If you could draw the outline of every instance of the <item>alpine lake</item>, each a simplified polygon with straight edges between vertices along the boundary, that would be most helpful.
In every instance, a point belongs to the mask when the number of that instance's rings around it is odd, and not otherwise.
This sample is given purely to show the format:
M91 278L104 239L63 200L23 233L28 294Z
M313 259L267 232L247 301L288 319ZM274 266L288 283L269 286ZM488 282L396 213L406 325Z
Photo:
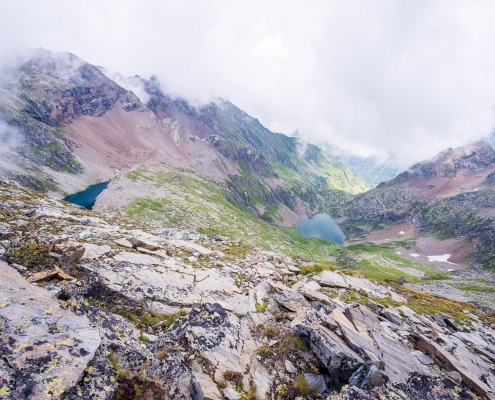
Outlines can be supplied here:
M343 244L346 236L332 218L326 214L317 214L312 218L300 221L296 225L299 229L302 236L306 238L317 238L328 241Z
M64 198L63 200L71 203L79 205L87 209L91 210L95 203L97 197L103 190L107 188L109 182L103 182L98 184L92 185L88 187L84 190L70 195Z

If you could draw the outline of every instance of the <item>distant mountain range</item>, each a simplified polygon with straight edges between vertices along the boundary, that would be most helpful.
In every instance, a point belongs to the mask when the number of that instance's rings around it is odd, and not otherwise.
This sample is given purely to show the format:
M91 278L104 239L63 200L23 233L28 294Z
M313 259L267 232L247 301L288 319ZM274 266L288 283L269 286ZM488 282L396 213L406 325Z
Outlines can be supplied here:
M335 146L333 146L327 143L322 143L321 146L326 152L340 158L352 167L355 172L361 176L370 187L374 187L381 183L389 180L393 178L403 171L403 169L399 167L397 162L393 155L389 154L387 158L383 160L375 156L363 157L353 155L347 152L343 152Z

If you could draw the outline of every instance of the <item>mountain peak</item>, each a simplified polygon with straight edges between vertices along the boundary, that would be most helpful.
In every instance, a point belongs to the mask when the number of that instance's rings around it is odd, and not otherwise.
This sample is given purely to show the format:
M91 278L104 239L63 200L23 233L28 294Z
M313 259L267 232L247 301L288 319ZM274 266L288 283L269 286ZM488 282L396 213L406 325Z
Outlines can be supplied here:
M398 176L396 180L401 181L406 179L425 178L454 178L458 176L463 176L471 174L494 165L495 163L495 151L486 140L483 140L453 149L450 148L438 154L433 158L429 160L415 164L408 170Z

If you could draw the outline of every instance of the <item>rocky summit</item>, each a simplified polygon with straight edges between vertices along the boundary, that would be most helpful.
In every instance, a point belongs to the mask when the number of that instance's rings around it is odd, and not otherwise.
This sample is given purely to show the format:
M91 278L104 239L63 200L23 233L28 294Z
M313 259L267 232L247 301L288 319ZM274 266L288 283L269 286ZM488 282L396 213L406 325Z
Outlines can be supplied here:
M370 280L355 271L306 262L299 258L250 246L235 238L201 234L191 230L157 228L138 221L98 214L29 190L5 180L0 182L0 256L0 398L5 399L406 399L495 399L495 318L484 309L413 290L397 282L386 283Z

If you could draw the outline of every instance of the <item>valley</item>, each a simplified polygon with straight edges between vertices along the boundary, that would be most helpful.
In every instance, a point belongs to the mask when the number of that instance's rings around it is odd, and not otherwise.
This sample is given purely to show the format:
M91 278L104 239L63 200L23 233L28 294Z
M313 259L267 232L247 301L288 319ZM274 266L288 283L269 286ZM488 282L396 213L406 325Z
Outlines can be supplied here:
M109 72L70 54L38 49L0 69L0 133L5 145L0 152L0 332L0 398L191 399L343 399L416 398L494 398L495 388L495 149L487 142L481 141L445 151L400 173L393 159L382 165L375 159L333 155L325 149L270 130L226 99L197 106L165 93L157 77L120 79L121 85L138 85L147 94L145 104L131 91L113 81ZM294 224L324 212L332 217L346 236L343 244L303 236ZM99 192L83 200L83 189ZM62 200L75 201L91 211Z

